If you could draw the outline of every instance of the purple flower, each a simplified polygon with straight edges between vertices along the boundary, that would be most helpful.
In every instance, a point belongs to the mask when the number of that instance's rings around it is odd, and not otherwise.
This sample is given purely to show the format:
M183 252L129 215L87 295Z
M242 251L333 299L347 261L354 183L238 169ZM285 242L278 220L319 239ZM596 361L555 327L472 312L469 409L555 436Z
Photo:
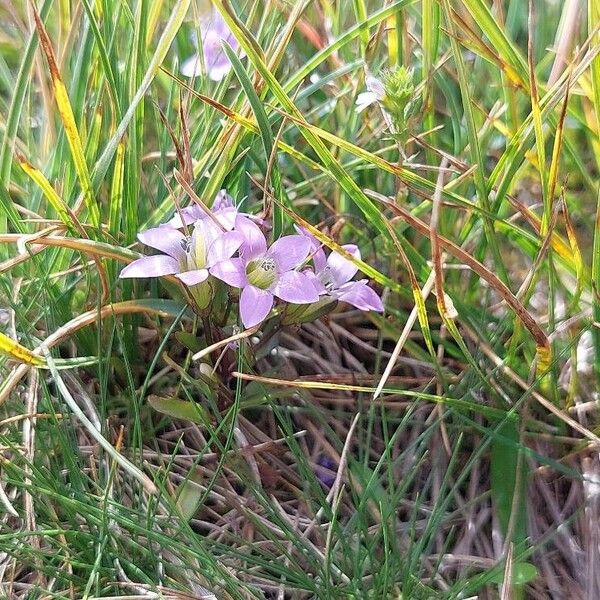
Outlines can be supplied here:
M317 461L317 467L316 471L318 480L327 488L331 488L334 483L336 478L337 464L332 458L326 455L321 455Z
M217 194L210 210L219 223L228 231L233 229L238 212L231 197L227 194L226 190L222 189ZM200 219L210 219L210 216L198 205L194 203L193 204L178 211L167 224L172 227L179 229Z
M382 312L383 306L381 299L373 289L368 286L368 279L363 279L356 281L351 281L358 270L357 266L337 252L333 251L326 257L325 253L317 239L305 230L299 229L304 237L308 238L311 245L311 253L315 269L314 273L309 270L305 271L319 295L325 295L347 303L366 311L372 310ZM340 246L355 259L360 260L362 256L357 246L353 244Z
M265 237L257 225L247 218L238 215L235 224L236 231L242 234L244 240L240 248L240 257L221 261L210 270L213 275L230 285L241 289L240 300L240 313L243 324L247 328L253 327L264 320L272 308L275 296L289 303L302 304L310 304L319 300L319 295L306 274L295 270L306 260L312 246L309 239L301 235L293 235L281 237L268 248Z
M173 227L166 225L140 232L137 237L142 243L164 253L143 257L134 261L123 269L119 276L123 278L134 278L157 277L165 275L174 275L188 286L194 286L207 280L210 274L209 270L223 260L229 259L238 249L243 241L242 236L235 232L223 232L211 219L201 219L196 221L192 235L188 237Z
M221 81L230 70L231 65L222 47L222 41L227 42L235 52L239 49L239 44L218 11L214 9L201 20L200 27L202 46L203 63L208 77L214 81ZM181 69L182 74L187 77L199 76L203 73L202 62L199 55L197 53L183 62ZM198 40L194 37L194 44L198 47Z

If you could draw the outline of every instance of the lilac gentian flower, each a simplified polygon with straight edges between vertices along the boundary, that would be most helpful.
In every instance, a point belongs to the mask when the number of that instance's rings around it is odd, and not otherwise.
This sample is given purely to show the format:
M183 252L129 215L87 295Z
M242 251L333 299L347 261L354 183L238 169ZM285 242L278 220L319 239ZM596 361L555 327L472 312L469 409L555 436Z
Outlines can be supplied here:
M383 305L381 299L373 289L368 286L368 280L364 279L356 281L351 281L358 271L358 266L333 250L327 257L318 240L304 229L298 228L301 234L308 239L311 245L311 253L315 269L314 273L309 270L305 271L320 296L328 296L352 305L361 310L383 312ZM361 260L360 251L356 245L352 244L340 246L356 260Z
M383 305L381 299L373 289L368 286L368 280L364 279L356 281L351 281L358 270L357 266L337 252L333 251L326 258L322 249L315 253L313 260L315 267L315 272L313 276L313 283L320 294L324 294L352 305L361 310L383 312ZM361 255L357 245L348 244L341 247L356 259L360 260Z
M243 235L244 240L240 248L240 257L221 261L210 270L213 275L230 285L241 289L240 300L240 313L243 324L247 328L253 327L264 320L272 308L275 296L289 303L301 304L310 304L319 300L319 295L307 274L294 270L306 260L311 248L310 240L303 235L292 235L282 237L273 243L269 249L264 235L257 225L247 218L237 215L235 226L236 231Z
M200 25L200 30L202 45L202 51L206 73L211 80L220 82L232 67L222 47L222 41L227 42L235 52L240 48L237 41L219 12L214 9L202 19ZM182 74L187 77L199 76L203 73L201 57L197 54L184 61L181 67ZM197 38L193 38L194 44L198 46Z
M140 232L137 237L142 243L164 253L143 257L134 261L123 269L119 275L123 278L134 278L157 277L165 275L174 275L189 287L205 282L209 277L210 269L223 260L230 259L243 242L242 236L234 231L224 232L211 219L199 219L195 224L192 236L186 236L176 229L166 225Z
M218 192L210 209L211 213L227 232L233 229L238 212L231 197L224 188ZM200 219L210 219L210 216L198 204L194 203L177 212L167 224L172 227L181 229L184 225L188 225Z
M382 81L370 75L365 78L365 84L368 90L357 95L355 112L359 113L366 109L369 106L373 104L382 102L385 97L385 89Z

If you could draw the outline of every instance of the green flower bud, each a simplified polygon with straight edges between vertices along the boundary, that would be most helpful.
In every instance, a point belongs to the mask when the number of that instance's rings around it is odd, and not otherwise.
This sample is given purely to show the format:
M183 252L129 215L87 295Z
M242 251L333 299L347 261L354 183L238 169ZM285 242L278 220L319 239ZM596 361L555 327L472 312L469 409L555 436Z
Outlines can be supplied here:
M201 311L205 311L210 305L213 298L213 288L209 279L201 283L188 287L190 293L197 307Z
M337 300L327 297L323 297L318 302L310 304L288 304L285 312L282 317L282 325L294 325L314 321L327 314L333 310L337 305Z
M413 81L413 70L402 66L392 71L388 71L384 76L383 81L385 94L381 102L384 108L389 114L398 133L403 132L406 128L407 121L416 105L415 88Z

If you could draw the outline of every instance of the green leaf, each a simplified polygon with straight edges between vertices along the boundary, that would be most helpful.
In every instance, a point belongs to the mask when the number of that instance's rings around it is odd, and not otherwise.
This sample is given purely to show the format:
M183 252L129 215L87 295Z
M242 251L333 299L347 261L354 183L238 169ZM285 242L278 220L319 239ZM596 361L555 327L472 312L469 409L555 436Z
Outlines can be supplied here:
M464 4L471 14L474 20L479 26L484 34L489 38L498 53L500 58L507 68L507 72L511 80L515 83L526 84L528 80L527 64L525 60L513 43L501 28L498 23L498 19L493 16L488 6L481 0L464 0Z
M174 398L163 397L151 394L148 398L148 403L157 411L165 415L175 418L193 422L199 425L205 425L210 424L211 419L207 411L198 404Z
M204 492L204 488L200 485L202 480L201 475L195 472L191 472L178 488L176 505L185 520L191 519L198 509L200 501Z
M518 511L514 518L514 526L512 530L512 541L518 546L526 540L527 522L526 504L524 500L527 480L526 462L520 458L521 451L518 426L518 422L512 421L506 421L496 431L491 447L491 484L492 500L498 516L502 532L505 536L509 529L509 524L513 510Z
M524 585L533 581L537 578L539 574L536 568L533 564L526 562L520 562L512 564L512 584L517 585ZM504 582L504 572L497 572L491 577L490 582L500 585Z

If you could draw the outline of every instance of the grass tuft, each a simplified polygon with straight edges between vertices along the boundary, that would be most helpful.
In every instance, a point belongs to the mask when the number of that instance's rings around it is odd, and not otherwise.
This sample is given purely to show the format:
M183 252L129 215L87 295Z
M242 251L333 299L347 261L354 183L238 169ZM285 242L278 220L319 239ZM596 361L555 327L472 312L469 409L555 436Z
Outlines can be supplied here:
M147 2L45 0L0 5L0 596L10 598L444 598L600 598L598 526L600 335L600 143L600 13L596 2L537 2L468 0L298 2L178 0ZM242 211L261 216L272 241L303 226L326 248L344 256L384 299L384 313L361 311L341 302L311 315L280 303L267 321L247 330L238 327L236 296L217 287L208 312L177 278L120 279L120 270L147 252L135 239L139 231L161 224L195 201L209 207L224 188ZM200 42L211 16L221 15L231 33L221 46L229 67L220 79L211 72L210 48ZM374 89L373 76L388 84L377 101L359 113L356 100ZM193 78L182 73L182 65L197 53L202 68ZM359 258L344 245L358 245Z

